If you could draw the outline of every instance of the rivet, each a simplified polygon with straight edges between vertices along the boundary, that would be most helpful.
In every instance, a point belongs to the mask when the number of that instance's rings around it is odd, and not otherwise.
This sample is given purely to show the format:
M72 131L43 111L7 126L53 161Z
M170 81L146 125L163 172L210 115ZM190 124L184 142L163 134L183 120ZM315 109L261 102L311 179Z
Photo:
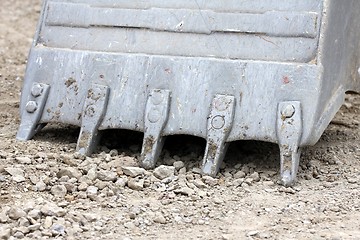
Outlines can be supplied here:
M155 123L159 121L161 117L161 114L159 110L157 109L153 109L150 111L149 112L147 116L148 120L152 123Z
M28 113L33 113L37 110L37 106L38 107L36 102L34 101L30 101L26 104L25 108Z
M216 115L218 116L213 117L211 121L211 124L214 129L219 129L223 128L224 124L225 126L225 121L224 116Z
M32 96L37 97L41 95L43 91L43 89L42 85L41 85L37 83L36 83L34 84L33 85L31 91Z
M164 99L164 95L163 94L161 91L154 91L151 96L151 100L152 104L157 105L158 105L162 103Z

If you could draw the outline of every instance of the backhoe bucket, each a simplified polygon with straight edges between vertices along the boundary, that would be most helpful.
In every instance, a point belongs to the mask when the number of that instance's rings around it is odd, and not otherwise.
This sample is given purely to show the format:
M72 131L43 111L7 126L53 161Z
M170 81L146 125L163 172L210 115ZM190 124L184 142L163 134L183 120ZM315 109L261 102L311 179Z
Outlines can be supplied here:
M20 140L28 140L47 123L64 123L82 127L76 148L80 153L90 155L97 145L100 131L106 129L125 129L145 132L140 162L144 168L153 168L160 153L166 136L184 134L205 138L207 142L202 168L205 174L216 175L223 159L229 142L240 140L258 140L280 144L281 178L284 185L291 185L296 178L301 148L315 144L343 102L346 90L360 90L359 77L360 55L360 0L229 0L225 1L209 0L54 0L45 0L35 38L30 52L21 99L21 123L16 138Z

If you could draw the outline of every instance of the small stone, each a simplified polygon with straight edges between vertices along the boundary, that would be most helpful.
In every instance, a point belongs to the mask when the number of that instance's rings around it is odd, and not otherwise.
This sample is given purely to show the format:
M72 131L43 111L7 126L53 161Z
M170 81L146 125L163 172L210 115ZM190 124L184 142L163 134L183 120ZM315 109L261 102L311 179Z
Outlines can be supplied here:
M19 183L25 181L24 172L23 170L19 168L8 167L4 169L6 170L5 171L12 176L12 178L15 182Z
M5 211L1 211L3 212L0 212L0 223L6 223L10 220Z
M51 227L52 234L56 236L57 235L65 235L65 228L64 226L60 224L54 223Z
M52 216L61 217L65 215L66 214L66 210L51 203L49 203L42 206L40 210L43 215L48 216Z
M136 229L136 225L131 221L127 222L125 222L124 225L125 228L132 230Z
M36 220L40 218L41 216L41 211L38 209L32 209L34 210L30 210L27 215L27 216Z
M45 229L48 229L52 226L53 222L53 217L49 216L47 216L44 221L43 226Z
M177 194L180 194L188 196L192 195L196 192L194 190L188 187L184 187L179 189L177 189L173 191Z
M177 171L178 171L185 166L184 162L180 161L175 161L173 164L173 165Z
M353 184L355 184L359 181L355 178L349 178L347 179L348 183Z
M74 184L70 182L66 182L65 184L64 182L64 185L67 191L67 193L71 193L76 192L77 188Z
M21 226L19 227L13 228L12 231L15 232L19 232L23 234L28 234L30 231L28 227ZM15 237L15 234L14 235Z
M22 218L18 219L18 226L24 227L28 227L30 224L29 220L25 217L20 217Z
M85 219L89 222L94 222L99 219L98 215L90 213L85 213L87 214L84 214Z
M252 178L254 182L259 182L260 181L260 177L258 172L254 172L248 177L251 178Z
M21 164L31 164L32 162L30 158L28 157L16 157L15 160Z
M234 179L238 179L245 178L246 177L246 173L240 170L241 171L237 171L234 175L234 177L233 175Z
M28 226L29 231L32 231L30 232L35 231L36 231L40 229L41 225L40 223L35 223L35 224Z
M154 218L153 220L155 223L166 224L166 218L162 215L164 214L158 213L157 213Z
M196 167L192 169L192 173L199 174L203 173L201 172L203 171L199 168L196 168Z
M64 168L60 169L61 170L57 173L57 177L60 178L64 176L68 176L70 178L76 178L78 180L82 177L82 173L77 169L73 167L68 167Z
M86 193L89 199L90 198L92 200L96 200L97 195L98 191L98 188L95 186L89 186L86 191Z
M115 183L115 186L122 188L125 187L128 181L129 180L125 177L120 177L120 179L119 177Z
M88 187L88 184L85 182L83 182L79 184L78 189L80 191L86 191Z
M143 168L135 167L122 167L122 170L124 174L131 177L135 177L140 175L144 175L145 174L145 170Z
M42 181L44 180L41 180L37 182L35 186L36 191L40 191L41 192L46 190L46 186L48 186Z
M247 237L250 237L258 235L259 231L258 231L254 230L256 231L251 231L246 234Z
M10 219L17 220L22 217L25 217L26 216L26 212L21 209L14 207L12 207L8 212L8 216Z
M174 176L175 172L175 167L173 166L168 166L162 165L154 169L154 176L161 180L169 177Z
M55 197L60 198L64 198L67 192L67 190L65 186L63 185L56 185L51 188L51 192Z
M10 228L0 227L0 239L2 240L6 240L10 238L11 234L11 230Z
M92 167L94 168L89 169L89 171L88 171L86 176L87 176L90 181L94 181L97 177L97 172L96 167Z
M20 231L15 231L15 233L13 235L14 238L21 239L25 237L24 233Z
M97 172L97 178L103 181L112 181L112 182L116 181L117 177L117 173L116 172L101 170Z
M213 187L214 186L218 185L218 179L216 179L210 176L204 175L206 176L202 176L202 178L204 182L205 183Z
M130 178L127 183L129 188L133 190L137 190L138 191L143 189L144 187L144 180L142 179Z
M213 197L213 202L216 204L222 204L224 201L222 199L215 197L214 199Z
M198 188L202 189L207 187L207 185L200 179L195 179L193 182L194 185Z

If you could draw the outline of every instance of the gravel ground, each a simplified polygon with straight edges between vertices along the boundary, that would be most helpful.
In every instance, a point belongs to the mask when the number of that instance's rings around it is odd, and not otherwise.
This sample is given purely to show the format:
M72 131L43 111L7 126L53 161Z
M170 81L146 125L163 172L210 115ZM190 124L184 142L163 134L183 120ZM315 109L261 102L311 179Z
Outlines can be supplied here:
M232 143L220 173L216 178L200 175L198 167L203 155L205 144L203 140L190 137L172 137L168 139L158 167L152 171L146 171L138 167L137 159L140 153L142 135L124 131L106 131L98 151L91 157L83 157L74 152L79 129L73 127L57 125L49 125L32 140L27 142L16 142L15 137L19 121L19 95L26 63L26 58L32 39L40 9L40 0L2 0L0 11L0 176L0 239L186 239L360 239L360 153L359 148L360 130L359 125L360 95L349 94L345 103L316 146L305 149L302 157L298 183L294 187L286 188L278 185L279 153L276 145L250 141Z

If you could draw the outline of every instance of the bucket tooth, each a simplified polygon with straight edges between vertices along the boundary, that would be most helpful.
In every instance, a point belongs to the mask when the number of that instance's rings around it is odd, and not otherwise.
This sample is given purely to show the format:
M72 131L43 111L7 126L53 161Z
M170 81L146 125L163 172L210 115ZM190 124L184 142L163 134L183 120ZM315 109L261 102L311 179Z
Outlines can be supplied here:
M213 100L207 126L207 143L206 147L203 161L202 166L202 172L207 175L214 176L218 173L220 166L225 156L228 144L226 141L229 135L232 128L234 115L235 104L235 100L234 96L220 95L216 95Z
M162 136L162 132L167 122L169 113L170 96L171 92L169 90L154 89L150 93L148 98L145 113L144 126L144 137L141 154L140 163L141 166L147 169L154 168L157 160L162 150L165 138Z
M296 177L299 165L299 161L301 152L299 145L301 139L302 133L302 122L301 103L298 101L291 101L287 102L283 102L279 103L278 107L277 120L277 135L279 144L280 152L280 171L281 183L285 186L289 186L293 185L296 180Z
M28 100L25 106L22 110L21 117L21 122L16 138L22 141L31 139L39 130L43 128L46 124L39 122L43 113L45 105L47 101L50 89L50 86L46 84L34 82L32 86L31 91L29 95Z
M86 155L90 155L93 151L97 144L100 139L100 135L98 129L105 115L107 108L108 101L110 92L110 88L107 86L95 84L92 84L88 90L83 109L82 114L82 120L80 133L77 144L77 151L81 154Z

